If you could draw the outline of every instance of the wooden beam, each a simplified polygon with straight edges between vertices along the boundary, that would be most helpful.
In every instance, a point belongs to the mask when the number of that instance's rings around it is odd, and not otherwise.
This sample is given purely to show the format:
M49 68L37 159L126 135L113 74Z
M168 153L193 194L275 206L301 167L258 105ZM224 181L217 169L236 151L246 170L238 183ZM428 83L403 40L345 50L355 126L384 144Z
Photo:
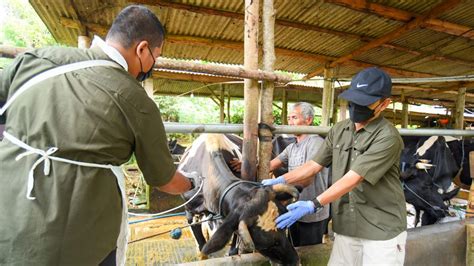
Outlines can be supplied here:
M268 80L280 83L287 83L291 81L291 77L286 75L265 71L251 69L247 67L233 66L229 66L213 64L206 64L187 61L173 60L172 59L156 58L155 68L156 68L187 71L232 77L239 78L247 78L257 80Z
M242 79L236 78L230 78L217 76L203 75L195 73L167 72L169 71L158 70L154 70L152 76L155 79L167 79L171 80L192 81L208 83L220 83L232 81L242 81Z
M184 36L179 36L171 35L166 37L166 42L173 43L179 43L190 44L200 46L212 47L217 49L221 48L226 49L235 50L237 46L241 46L243 43L226 41L214 40L203 38ZM349 60L346 64L362 68L376 66L383 69L391 75L418 78L433 77L433 75L424 73L407 71L359 61ZM288 49L276 48L275 51L278 56L284 56L311 59L324 63L329 61L326 58L336 59L332 57L327 57L315 54L306 53L297 51L293 51ZM23 48L1 45L0 46L0 57L14 58L19 53L29 50L29 48ZM191 78L192 74L186 74L184 73L180 74L176 73L175 76L178 79L182 79L178 76L189 77L185 80L195 80L197 81L206 80L206 78L201 78L197 75ZM238 77L232 78L228 77L229 80L224 80L226 81L242 79ZM173 76L173 74L167 74L163 71L162 76ZM209 80L213 80L212 76L209 76ZM192 41L187 42L188 39ZM220 82L219 80L214 82Z
M219 40L197 37L178 35L166 35L165 47L169 43L173 43L186 44L198 46L211 47L218 49L241 50L244 44L240 42ZM391 75L395 76L412 77L435 77L432 74L409 71L368 63L361 61L349 60L343 64L346 64L361 68L365 68L373 66L381 68ZM298 51L276 47L275 52L278 57L284 56L291 57L302 58L319 62L323 65L337 59L336 57Z
M430 19L443 13L457 5L461 0L445 0L433 8L425 14L420 16L401 27L400 27L385 35L372 41L365 45L346 55L341 57L334 61L330 63L329 67L335 67L340 64L351 59L356 56L361 54L373 48L377 47L394 39L409 31L418 27L422 24L425 20ZM320 74L324 69L324 67L320 67L314 71L309 73L305 78L307 79L315 76Z
M60 17L59 20L60 24L65 27L80 30L84 26L90 31L94 32L103 37L106 35L110 26L109 25L105 25L93 23L84 22L82 23L78 20L65 17Z
M202 44L202 40L207 40L206 42L211 46L223 45L222 48L241 50L243 49L241 42L232 42L195 37L175 35L167 35L166 38L165 47L169 43L183 43L183 41L189 44ZM471 66L474 62L464 60L457 58L447 56L435 55L431 53L415 50L391 44L382 44L384 47L395 50L401 51L412 54L412 55L430 57L430 59L439 60L446 60ZM303 52L280 48L275 48L276 53L281 56L299 56L306 59L315 60L324 64L338 59L333 57L324 55ZM288 22L284 22L283 25L290 27L290 24L294 28L317 31L339 36L346 34L346 37L356 38L365 43L373 39L373 38L352 34L347 34L342 32L325 29L311 25ZM101 36L106 36L109 26L85 22L87 23L83 23L89 30ZM60 23L64 26L69 28L78 29L81 27L81 22L68 18L60 17ZM392 75L401 76L414 77L409 71L405 71L405 73L401 73L401 70L397 70L389 67L383 69ZM350 61L350 63L359 67L364 68L377 65L356 61ZM195 10L194 7L185 10ZM426 77L430 74L425 74ZM184 4L177 4L180 6Z
M167 1L157 1L143 1L144 4L155 5L173 8L206 15L211 15L227 17L229 18L243 20L243 14L236 12L225 11L209 8L183 4L179 4ZM335 30L313 25L279 19L275 20L276 25L305 30L306 31L312 31L324 33L339 36L339 37L356 39L365 43L375 40L373 38L366 36ZM392 44L382 44L381 46L391 49L406 52L415 55L432 56L436 60L448 60L462 63L463 64L472 65L474 62L467 62L461 59L456 58L452 58L448 56L439 56L429 53ZM382 8L381 11L386 10Z
M380 4L368 2L364 0L359 0L355 1L351 0L326 0L326 2L335 4L359 11L374 14L386 18L404 22L408 22L413 19L422 16L419 14L391 7L385 6ZM423 27L436 31L446 33L452 35L469 38L474 40L474 29L466 26L442 20L434 18L424 20Z

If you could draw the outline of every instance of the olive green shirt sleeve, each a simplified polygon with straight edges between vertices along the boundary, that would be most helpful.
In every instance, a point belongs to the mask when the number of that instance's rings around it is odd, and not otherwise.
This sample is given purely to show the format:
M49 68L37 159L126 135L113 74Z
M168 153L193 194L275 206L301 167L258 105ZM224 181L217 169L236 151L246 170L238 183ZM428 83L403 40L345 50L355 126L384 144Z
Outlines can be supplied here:
M141 124L143 127L140 132L136 134L135 153L138 164L148 184L154 186L161 186L167 184L172 178L176 170L172 157L169 151L164 127L159 109L156 106L154 112L145 116Z
M313 158L312 160L321 165L325 167L326 167L332 163L333 147L333 143L334 126L329 132L327 136L316 154Z
M22 56L18 56L15 60L4 69L0 71L0 103L6 102L8 96L11 83L15 75L16 70L19 66L20 65L22 60Z
M125 115L131 127L134 137L134 145L133 150L135 154L139 168L142 172L147 183L152 186L161 186L167 184L172 178L176 170L173 160L168 148L166 133L164 127L159 109L152 99L147 96L143 88L135 86L121 91L119 95L122 100Z
M351 166L351 170L355 172L361 176L372 185L375 185L395 163L399 157L402 146L398 137L392 136L385 136L374 142L370 146L363 154L359 155Z

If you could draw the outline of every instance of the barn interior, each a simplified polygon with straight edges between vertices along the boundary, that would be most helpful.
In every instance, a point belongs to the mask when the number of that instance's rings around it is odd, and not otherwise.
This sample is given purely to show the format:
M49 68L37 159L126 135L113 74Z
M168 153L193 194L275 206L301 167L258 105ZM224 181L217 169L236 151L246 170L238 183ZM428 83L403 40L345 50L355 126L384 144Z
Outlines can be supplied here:
M393 77L393 105L386 110L385 117L404 128L415 125L422 126L431 114L413 110L412 106L426 105L446 108L449 113L434 118L449 118L449 127L456 129L466 129L474 120L468 113L474 112L474 15L474 5L471 1L448 0L405 1L387 0L367 1L363 0L274 0L274 47L275 61L270 71L290 78L284 82L275 82L271 100L282 109L282 121L286 121L286 109L288 102L306 101L322 108L322 126L328 126L346 117L347 102L338 99L337 95L347 88L351 77L364 68L374 66L381 68ZM248 51L244 31L246 24L246 1L236 0L221 1L205 0L138 0L134 1L62 0L30 0L31 4L56 40L63 45L88 48L94 35L104 38L116 14L128 4L144 4L156 14L166 29L165 44L160 57L171 60L175 64L165 66L158 61L154 69L152 79L145 82L144 87L152 95L191 95L212 98L220 107L222 115L226 112L226 105L232 99L244 99L246 90L244 83L247 76L231 74L221 68L246 68L245 55L251 53L257 60L257 66L253 71L264 70L264 42L268 37L262 25L262 7L257 15L257 48L253 53ZM0 55L12 56L22 49L0 46ZM194 67L185 69L176 65L181 62L189 63ZM462 230L455 226L456 234ZM198 68L204 65L209 68Z

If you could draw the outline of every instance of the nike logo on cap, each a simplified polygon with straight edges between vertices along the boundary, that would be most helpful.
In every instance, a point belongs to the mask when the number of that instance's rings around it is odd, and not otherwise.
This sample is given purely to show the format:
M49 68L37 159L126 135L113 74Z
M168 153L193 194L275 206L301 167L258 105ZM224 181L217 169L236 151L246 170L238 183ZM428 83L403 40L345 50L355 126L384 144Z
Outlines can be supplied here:
M357 88L365 87L369 85L367 84L361 84L357 83L356 87L357 85Z

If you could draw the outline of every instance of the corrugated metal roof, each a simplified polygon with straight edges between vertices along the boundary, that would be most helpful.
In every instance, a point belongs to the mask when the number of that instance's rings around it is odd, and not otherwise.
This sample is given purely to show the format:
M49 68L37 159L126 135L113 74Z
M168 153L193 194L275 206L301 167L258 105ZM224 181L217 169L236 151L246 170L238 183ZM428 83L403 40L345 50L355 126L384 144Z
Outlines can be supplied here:
M366 45L369 41L380 38L407 23L386 17L387 14L376 14L318 0L275 0L276 18L282 22L299 24L293 27L276 22L275 29L275 47L315 55L329 56L336 59L347 55ZM423 26L407 32L388 42L386 46L380 46L357 55L350 61L336 66L333 72L339 77L350 77L362 68L359 63L392 68L393 76L401 75L398 70L416 72L412 75L430 74L436 76L446 76L474 74L474 40L430 29ZM165 26L168 35L180 36L184 38L197 37L235 43L243 43L244 15L244 1L238 0L177 0L173 1L156 1L156 5L149 5ZM73 46L77 44L77 37L81 30L61 23L62 18L80 22L92 36L97 25L105 30L110 26L116 14L124 7L134 2L124 1L72 0L68 1L40 0L30 0L32 5L50 30L57 41ZM213 62L243 64L243 50L231 49L218 44L206 47L201 44L179 42L165 45L162 55L169 58L198 59ZM324 65L323 61L295 56L286 55L277 57L275 69L300 73L310 73ZM457 6L441 14L437 18L463 27L474 28L474 1L461 1ZM424 14L443 1L437 0L412 1L378 0L369 2L416 14ZM224 11L241 14L239 18L217 15L203 14L198 8L210 8L217 12ZM188 10L169 6L174 4L188 5ZM183 87L198 85L191 83Z

